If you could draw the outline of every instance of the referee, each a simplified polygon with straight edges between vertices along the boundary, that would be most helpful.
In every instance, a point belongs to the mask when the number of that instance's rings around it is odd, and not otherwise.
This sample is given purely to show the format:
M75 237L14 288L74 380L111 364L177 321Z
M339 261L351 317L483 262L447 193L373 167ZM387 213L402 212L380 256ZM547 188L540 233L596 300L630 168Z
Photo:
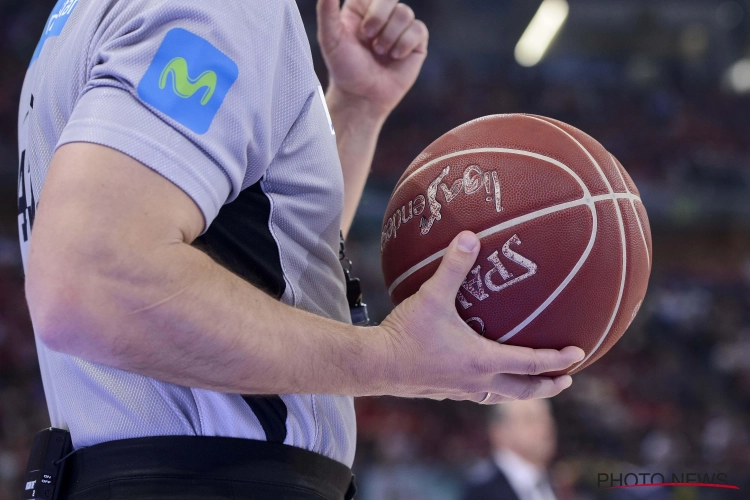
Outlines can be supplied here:
M566 368L584 357L581 349L537 350L501 345L478 336L459 318L454 305L456 293L478 254L479 240L466 231L452 241L435 276L376 328L352 327L338 251L340 230L347 234L366 181L381 125L415 81L427 53L428 30L407 5L390 0L318 0L318 36L332 82L325 95L316 77L305 31L294 0L59 0L47 23L24 81L19 118L19 226L28 298L52 426L70 430L75 452L66 459L61 498L90 499L128 498L343 499L355 495L350 467L356 450L353 396L382 395L462 400L493 404L514 399L551 397L570 385L570 376L542 377L538 373Z

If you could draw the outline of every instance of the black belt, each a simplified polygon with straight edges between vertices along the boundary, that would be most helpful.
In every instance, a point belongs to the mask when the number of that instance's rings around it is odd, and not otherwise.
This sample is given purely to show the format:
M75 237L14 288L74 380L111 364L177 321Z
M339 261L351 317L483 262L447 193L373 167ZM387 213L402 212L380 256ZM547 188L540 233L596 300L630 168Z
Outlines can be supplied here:
M197 436L157 436L105 442L78 450L66 459L60 496L63 500L71 495L107 484L121 484L145 479L154 480L165 478L182 480L186 484L199 485L202 480L218 484L234 483L234 488L253 488L257 485L271 485L314 493L328 499L352 499L355 491L352 471L342 463L307 450L278 443L236 438Z

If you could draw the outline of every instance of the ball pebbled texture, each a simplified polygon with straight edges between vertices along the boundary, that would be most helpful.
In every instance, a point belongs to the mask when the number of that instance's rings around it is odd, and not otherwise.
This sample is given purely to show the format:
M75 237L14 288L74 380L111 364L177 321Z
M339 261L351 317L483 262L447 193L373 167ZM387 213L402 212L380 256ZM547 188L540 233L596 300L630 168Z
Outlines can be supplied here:
M469 326L487 338L512 345L559 349L573 344L585 350L586 357L566 372L574 374L600 358L617 342L637 314L645 295L653 257L649 222L637 188L624 168L603 146L582 131L554 119L534 115L510 114L482 117L451 130L427 147L405 171L392 193L381 231L381 256L385 281L394 306L415 293L434 273L447 246L458 233L466 229L478 234L482 245L478 257L456 297L456 310Z

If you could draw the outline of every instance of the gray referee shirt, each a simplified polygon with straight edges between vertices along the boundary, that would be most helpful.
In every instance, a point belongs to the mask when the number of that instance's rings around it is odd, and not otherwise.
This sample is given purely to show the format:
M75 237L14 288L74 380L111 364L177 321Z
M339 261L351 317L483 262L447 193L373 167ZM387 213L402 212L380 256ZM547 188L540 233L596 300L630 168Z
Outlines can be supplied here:
M198 204L209 226L195 244L228 268L286 304L342 322L349 321L343 274L337 257L343 197L343 179L332 126L321 88L314 72L308 40L294 0L215 1L193 0L58 0L47 24L24 81L19 116L19 235L25 264L37 201L53 154L60 145L73 142L97 143L119 150L153 169L186 192ZM351 466L355 448L355 421L352 397L313 394L268 396L228 394L174 385L55 352L36 342L52 426L70 429L76 448L110 440L159 435L208 435L275 441L311 450Z

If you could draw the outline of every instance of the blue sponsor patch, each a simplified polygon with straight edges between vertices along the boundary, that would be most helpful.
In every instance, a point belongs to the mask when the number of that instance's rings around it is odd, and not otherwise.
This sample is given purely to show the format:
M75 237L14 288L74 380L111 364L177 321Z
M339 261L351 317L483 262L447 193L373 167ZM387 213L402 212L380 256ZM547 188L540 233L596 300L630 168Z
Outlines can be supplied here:
M43 34L38 43L32 57L30 64L34 62L39 56L46 41L50 38L60 35L73 10L78 4L80 0L58 0L53 9L51 14L46 23Z
M234 61L206 40L190 32L180 28L174 28L167 33L152 62L138 86L138 95L145 102L198 134L204 134L209 128L231 87L238 78L239 70Z

